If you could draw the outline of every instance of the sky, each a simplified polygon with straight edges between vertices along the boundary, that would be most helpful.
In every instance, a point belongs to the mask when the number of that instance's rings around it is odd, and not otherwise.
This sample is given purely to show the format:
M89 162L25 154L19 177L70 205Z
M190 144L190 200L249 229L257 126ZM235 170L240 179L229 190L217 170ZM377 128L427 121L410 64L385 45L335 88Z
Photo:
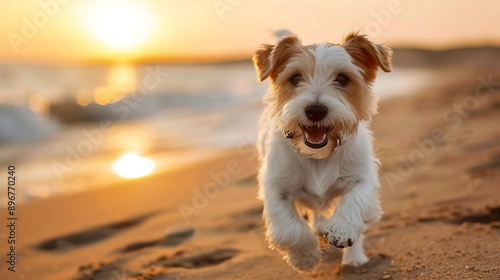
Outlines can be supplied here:
M191 0L187 1L155 0L1 0L0 20L0 61L58 62L127 61L155 60L170 61L211 61L249 58L254 49L262 43L274 43L273 31L285 28L297 33L305 43L329 41L335 43L341 41L344 35L353 30L360 30L377 42L384 42L393 47L401 46L440 49L461 46L500 45L500 1L494 0L471 1L463 0L443 0L439 1L421 0L373 0L369 1L303 0Z

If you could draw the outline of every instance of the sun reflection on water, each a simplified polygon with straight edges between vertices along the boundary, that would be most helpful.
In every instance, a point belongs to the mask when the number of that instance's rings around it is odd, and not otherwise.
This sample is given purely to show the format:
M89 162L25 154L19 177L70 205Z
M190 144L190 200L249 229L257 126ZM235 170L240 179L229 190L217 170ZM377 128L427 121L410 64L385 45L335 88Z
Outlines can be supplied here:
M109 71L106 83L106 85L95 88L93 95L95 103L100 105L104 105L115 102L119 100L125 96L131 94L134 90L136 86L136 71L131 65L125 64L120 64L112 67Z
M152 173L155 169L156 165L154 161L148 158L141 156L134 152L130 152L123 155L114 162L112 166L113 171L118 175L124 178L137 178L146 176Z

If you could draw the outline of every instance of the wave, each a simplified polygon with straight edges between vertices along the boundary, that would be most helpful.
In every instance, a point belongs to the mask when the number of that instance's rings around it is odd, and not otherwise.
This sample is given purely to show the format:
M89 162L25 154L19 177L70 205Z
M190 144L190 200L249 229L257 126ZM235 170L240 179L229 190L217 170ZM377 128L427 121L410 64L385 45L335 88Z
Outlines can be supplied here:
M52 135L60 129L60 124L53 120L41 121L37 115L26 106L8 106L0 105L0 144L12 142L30 142L44 139Z

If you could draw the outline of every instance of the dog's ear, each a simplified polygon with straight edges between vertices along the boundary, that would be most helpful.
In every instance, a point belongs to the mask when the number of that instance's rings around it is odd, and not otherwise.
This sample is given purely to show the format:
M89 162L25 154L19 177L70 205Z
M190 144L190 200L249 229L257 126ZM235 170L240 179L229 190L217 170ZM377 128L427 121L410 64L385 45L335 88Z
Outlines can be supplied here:
M282 70L282 66L292 55L298 51L298 47L301 43L300 39L295 35L289 35L284 37L275 45L264 44L258 49L254 52L253 61L255 67L257 71L259 78L261 82L270 77L274 79L278 73Z
M271 68L271 63L270 61L271 53L274 47L274 45L264 44L260 48L255 51L252 59L258 75L259 79L261 82L265 80L269 75L272 69Z
M392 69L392 50L384 45L372 43L372 42L368 40L366 36L358 33L360 32L353 32L346 36L342 45L353 59L355 64L359 67L364 70L364 77L367 83L371 83L375 79L377 71L379 67L385 72L390 72Z

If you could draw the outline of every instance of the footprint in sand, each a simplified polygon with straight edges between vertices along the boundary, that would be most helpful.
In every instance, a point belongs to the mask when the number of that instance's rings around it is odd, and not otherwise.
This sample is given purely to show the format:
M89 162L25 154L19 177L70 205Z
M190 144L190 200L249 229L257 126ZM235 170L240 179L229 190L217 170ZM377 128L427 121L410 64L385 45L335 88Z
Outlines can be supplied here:
M461 225L465 227L469 225L474 225L479 226L484 225L489 232L495 229L500 229L500 206L486 206L484 210L479 211L460 204L451 204L440 206L444 203L436 203L437 206L425 212L416 214L409 216L414 217L416 222L425 223L443 222L448 224ZM382 222L383 226L379 228L390 228L386 222ZM453 202L462 201L464 198L454 199Z
M469 168L468 171L472 176L479 177L484 176L489 173L496 172L498 172L498 169L500 169L500 154L494 154L487 163L482 164L474 166Z
M224 248L220 248L211 251L189 255L190 253L184 252L172 258L160 258L156 264L165 267L171 267L194 268L198 268L210 266L214 266L222 263L231 259L238 254L239 250Z
M127 258L118 259L111 262L104 262L92 263L80 266L77 275L75 279L79 280L124 279L158 279L155 277L164 277L168 274L176 278L175 273L170 272L170 268L178 268L195 269L219 265L235 257L239 252L238 250L226 248L220 248L198 253L183 251L179 251L171 256L162 255L155 260L143 266L143 270L135 272L129 271L125 269L125 263Z
M263 225L262 216L263 206L256 206L258 207L253 207L246 210L229 215L222 216L222 220L226 221L209 229L211 231L216 232L214 233L230 232L245 233L257 230L263 229Z
M111 237L121 232L122 230L136 226L142 223L157 213L149 213L141 216L98 227L76 233L50 239L42 242L34 246L35 249L46 251L56 251L74 248L103 240Z
M465 216L455 219L448 221L453 224L473 223L497 225L500 223L500 206L496 206L498 207L486 207L487 213L479 213L472 215Z
M149 247L158 246L173 247L179 245L183 242L191 237L195 232L194 228L186 227L187 228L182 228L171 231L167 234L165 238L152 240L148 241L144 241L133 243L128 245L123 248L117 250L116 252L125 253L138 250Z

